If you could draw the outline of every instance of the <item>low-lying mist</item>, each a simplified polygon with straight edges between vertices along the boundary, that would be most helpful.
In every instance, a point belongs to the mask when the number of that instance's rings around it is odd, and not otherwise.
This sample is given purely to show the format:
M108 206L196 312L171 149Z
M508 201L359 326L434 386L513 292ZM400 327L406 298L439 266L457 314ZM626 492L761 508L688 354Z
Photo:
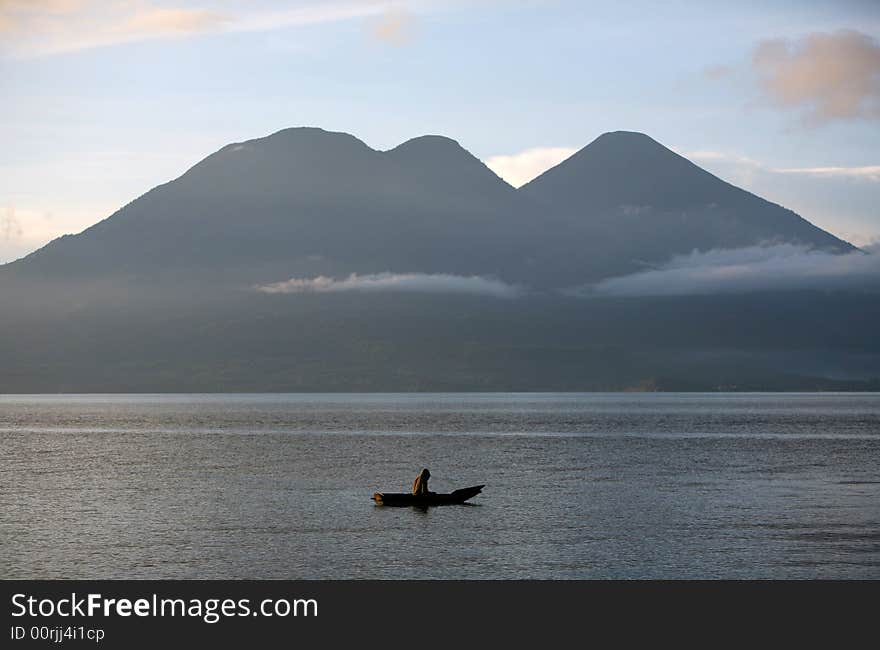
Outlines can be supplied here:
M364 292L384 291L389 292L452 293L477 294L503 298L515 298L521 293L519 288L501 281L480 276L464 276L449 274L403 273L382 272L382 273L360 275L354 272L347 277L340 279L324 276L319 276L312 278L292 278L284 281L258 286L257 290L266 293L328 293L353 291Z
M609 278L576 291L577 295L653 296L702 295L724 293L744 293L766 291L809 290L833 290L880 291L880 247L874 246L844 254L832 253L792 244L779 244L713 250L675 257L659 267L623 276Z

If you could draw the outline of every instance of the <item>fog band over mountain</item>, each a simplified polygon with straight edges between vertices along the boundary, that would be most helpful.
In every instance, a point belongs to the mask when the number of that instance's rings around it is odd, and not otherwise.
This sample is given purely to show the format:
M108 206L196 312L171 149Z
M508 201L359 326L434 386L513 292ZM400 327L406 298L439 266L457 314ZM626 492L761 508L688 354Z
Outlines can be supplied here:
M501 281L477 276L463 276L448 274L402 273L383 273L360 275L353 273L343 279L321 276L310 278L292 278L288 280L256 287L258 291L266 293L324 293L354 291L407 292L476 294L504 298L516 298L521 292L519 288Z
M578 295L663 296L753 292L758 291L803 289L824 290L880 290L880 245L843 254L832 253L792 244L752 246L734 249L717 249L704 252L695 251L688 255L677 256L658 268L603 280L588 288L577 291Z

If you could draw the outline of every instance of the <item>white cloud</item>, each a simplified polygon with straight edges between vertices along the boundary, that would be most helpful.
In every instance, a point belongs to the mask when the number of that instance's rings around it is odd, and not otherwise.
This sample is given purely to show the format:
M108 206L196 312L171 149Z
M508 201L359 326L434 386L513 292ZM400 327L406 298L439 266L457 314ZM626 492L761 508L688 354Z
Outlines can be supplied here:
M174 9L152 8L147 10L139 11L130 16L119 28L120 33L145 38L194 33L211 30L230 20L228 16L220 13L201 9Z
M690 151L682 154L721 178L795 211L811 222L856 245L866 244L880 237L880 165L846 166L774 167L745 156L713 151Z
M235 21L227 27L229 31L266 31L289 27L298 27L382 15L394 7L395 3L380 0L370 1L348 1L314 3L301 7L275 11L263 11L237 15Z
M802 110L805 121L811 124L820 124L835 120L880 118L880 44L869 35L853 30L842 30L832 33L812 33L795 40L777 39L761 41L755 48L752 58L753 69L758 76L760 87L770 101L781 107Z
M566 147L540 147L525 150L515 154L491 156L484 162L492 171L511 185L518 188L574 154L578 149Z
M9 15L16 16L22 14L37 12L50 13L69 13L79 9L89 0L0 0L0 11L5 15Z
M850 167L833 166L829 167L789 168L773 168L771 171L784 174L799 174L813 176L847 178L863 180L874 182L880 182L880 166L860 166Z
M208 33L269 31L277 29L320 24L388 14L398 4L390 1L358 1L316 2L281 10L255 9L239 2L239 10L215 11L210 9L156 6L148 2L131 2L127 0L39 0L31 3L20 0L0 0L0 29L5 35L0 50L19 56L42 56L144 40L179 37Z
M352 274L342 279L320 276L312 278L292 278L288 280L256 287L260 291L266 293L328 293L352 291L360 291L438 293L456 293L486 295L502 298L514 298L520 294L519 288L500 281L477 276L463 276L447 274L405 273L385 273L363 275Z
M858 166L829 166L807 167L777 167L767 166L754 159L744 156L708 150L689 151L681 154L690 160L705 163L717 162L724 163L730 163L743 167L749 167L767 173L812 176L817 176L829 178L845 178L875 182L880 182L880 165Z
M699 150L695 151L683 152L679 153L690 160L709 161L715 160L732 161L740 163L753 164L758 165L759 163L755 160L744 156L709 150Z
M659 296L753 292L757 291L803 289L835 289L880 290L880 250L857 251L845 254L835 254L788 244L697 252L677 257L659 268L604 280L592 286L573 291L576 295Z

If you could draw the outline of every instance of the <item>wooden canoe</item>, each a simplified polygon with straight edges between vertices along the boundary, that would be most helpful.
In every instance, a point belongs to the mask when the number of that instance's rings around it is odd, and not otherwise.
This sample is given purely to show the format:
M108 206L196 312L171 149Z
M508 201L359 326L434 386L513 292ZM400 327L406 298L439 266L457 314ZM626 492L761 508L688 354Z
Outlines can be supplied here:
M450 493L430 493L426 495L418 496L408 493L390 493L376 492L372 497L377 505L388 506L431 506L461 504L481 492L484 485L479 485L456 490Z

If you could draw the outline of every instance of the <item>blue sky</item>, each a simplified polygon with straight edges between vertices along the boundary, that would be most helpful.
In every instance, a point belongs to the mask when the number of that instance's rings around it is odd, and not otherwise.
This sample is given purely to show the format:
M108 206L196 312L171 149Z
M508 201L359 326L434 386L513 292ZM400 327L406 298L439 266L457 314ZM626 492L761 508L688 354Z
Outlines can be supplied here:
M64 233L80 231L156 185L168 181L226 143L262 136L289 126L312 125L351 133L380 150L424 133L451 136L516 185L607 131L621 129L642 131L724 178L795 210L818 225L861 245L880 238L880 2L578 2L526 0L345 0L278 2L254 0L0 0L0 262L14 259Z

